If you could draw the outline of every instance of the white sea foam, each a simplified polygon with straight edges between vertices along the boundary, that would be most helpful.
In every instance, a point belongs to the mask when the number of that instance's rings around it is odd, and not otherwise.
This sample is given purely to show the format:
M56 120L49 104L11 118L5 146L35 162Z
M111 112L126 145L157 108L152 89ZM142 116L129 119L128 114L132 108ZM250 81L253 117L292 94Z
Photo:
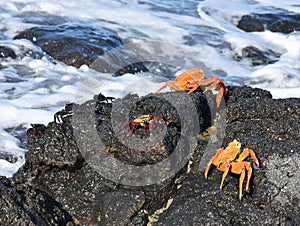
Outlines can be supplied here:
M19 140L14 137L5 131L1 129L0 130L0 141L1 139L0 145L0 149L3 155L4 154L12 154L17 159L13 162L10 162L4 159L0 159L0 175L8 177L11 177L25 162L25 157L24 155L25 149L19 147L20 143Z
M59 25L68 22L79 25L83 24L94 27L105 27L116 31L121 38L127 42L135 42L142 39L164 43L153 52L153 46L144 42L143 48L151 53L151 59L178 66L183 70L192 66L197 67L201 66L202 61L210 70L206 73L215 72L229 85L241 85L245 84L270 90L274 98L300 97L300 35L298 31L288 34L275 33L268 31L247 33L237 28L237 23L241 16L253 13L272 13L282 11L300 13L298 0L281 1L277 0L262 0L252 1L236 0L228 2L216 0L207 0L201 1L193 0L185 1L133 0L129 1L117 0L60 1L50 0L2 0L0 7L0 45L12 48L19 57L15 59L0 59L0 138L0 153L10 153L17 156L17 161L12 163L0 158L0 175L11 176L24 162L24 154L26 150L26 145L24 141L26 130L32 123L41 123L46 124L53 119L53 114L71 102L82 102L101 92L107 96L121 96L130 92L142 95L155 91L162 84L163 78L159 79L151 73L144 73L136 75L127 74L120 77L113 77L109 74L102 73L92 69L85 65L78 69L53 60L43 53L41 49L28 40L13 40L14 36L19 32L31 27L40 26L40 22L50 20ZM279 56L276 62L268 65L252 66L250 60L236 60L242 53L242 48L252 45L262 51L269 52L271 50ZM178 55L181 50L184 54Z

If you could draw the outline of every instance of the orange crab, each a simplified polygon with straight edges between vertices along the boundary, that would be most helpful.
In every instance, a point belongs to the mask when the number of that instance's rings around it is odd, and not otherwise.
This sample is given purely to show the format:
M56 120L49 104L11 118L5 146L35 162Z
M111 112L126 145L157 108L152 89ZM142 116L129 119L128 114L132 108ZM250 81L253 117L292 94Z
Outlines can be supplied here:
M240 174L239 183L239 199L242 200L242 193L243 183L245 178L246 172L247 174L246 187L246 191L249 192L249 184L252 173L252 167L250 162L243 161L250 155L258 167L259 163L254 151L252 149L246 148L240 153L241 143L236 140L232 140L225 149L223 148L218 149L217 152L210 161L207 166L205 172L205 176L206 180L209 171L211 167L211 165L215 165L219 170L224 172L222 178L220 186L220 190L222 190L223 183L229 171L235 174Z
M211 78L204 79L204 71L201 69L197 68L193 68L181 74L173 81L167 81L166 84L161 87L157 92L158 94L162 90L168 86L171 89L181 91L190 91L187 93L190 93L194 91L200 87L201 86L205 86L205 88L204 92L208 91L209 90L219 90L219 91L216 97L216 101L217 107L219 107L221 102L221 100L224 94L226 94L227 90L222 80L214 76L209 77Z

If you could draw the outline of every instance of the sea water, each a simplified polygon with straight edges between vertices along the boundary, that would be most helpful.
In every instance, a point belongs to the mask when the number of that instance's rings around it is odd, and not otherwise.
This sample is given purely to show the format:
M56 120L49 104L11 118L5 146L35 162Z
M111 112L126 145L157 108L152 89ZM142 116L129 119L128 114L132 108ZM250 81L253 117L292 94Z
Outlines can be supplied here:
M0 0L0 46L6 46L14 50L18 56L16 59L0 58L0 175L11 177L25 162L24 154L27 150L26 145L26 131L30 124L39 123L46 124L53 120L54 113L63 108L65 104L72 102L82 102L89 99L100 92L107 96L121 97L129 92L137 93L141 95L156 91L167 79L173 79L178 74L164 74L159 64L170 65L178 68L178 72L194 67L204 68L207 75L213 74L219 77L228 85L248 85L269 90L275 98L300 97L300 32L293 32L289 34L278 33L269 31L247 33L237 28L237 23L242 16L254 13L280 13L285 12L300 13L300 5L298 0L288 0L284 1L274 0L235 0L231 1L209 0L200 1L196 0L94 0L78 1L68 0L64 1L46 0ZM64 23L71 23L75 25L85 25L95 27L104 27L116 31L125 43L131 47L139 46L141 52L145 51L144 58L157 63L152 65L152 71L138 74L128 74L118 77L112 77L111 73L104 73L97 71L97 61L93 68L84 65L79 68L68 66L61 62L55 62L38 47L28 40L13 40L14 36L25 29L46 24L59 25ZM250 60L245 59L237 60L237 56L241 56L242 49L247 46L253 46L265 52L274 52L278 56L275 63L265 65L253 66ZM12 161L8 161L4 158L9 155L14 156Z

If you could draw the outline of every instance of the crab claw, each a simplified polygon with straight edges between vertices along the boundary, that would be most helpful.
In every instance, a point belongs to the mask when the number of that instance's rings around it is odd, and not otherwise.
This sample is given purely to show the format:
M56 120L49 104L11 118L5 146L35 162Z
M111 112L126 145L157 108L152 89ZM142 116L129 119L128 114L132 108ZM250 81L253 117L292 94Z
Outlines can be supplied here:
M219 107L221 102L222 98L227 92L228 91L223 81L220 79L214 76L212 76L208 78L197 82L188 84L188 87L191 88L195 87L204 86L205 88L203 92L206 92L210 90L219 90L218 94L216 96L216 101L217 107Z

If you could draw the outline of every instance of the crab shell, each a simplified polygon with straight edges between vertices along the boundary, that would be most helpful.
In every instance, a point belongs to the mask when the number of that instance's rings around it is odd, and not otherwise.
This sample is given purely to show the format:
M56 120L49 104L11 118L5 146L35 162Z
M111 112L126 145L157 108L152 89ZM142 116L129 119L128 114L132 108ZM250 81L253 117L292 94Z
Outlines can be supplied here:
M240 175L239 184L239 199L242 200L242 195L243 183L246 176L246 191L249 192L249 185L252 174L252 167L250 162L244 161L247 157L251 156L255 163L259 166L259 162L256 156L254 151L252 149L246 148L240 153L241 144L237 140L233 140L233 141L229 143L227 147L218 149L216 154L211 159L207 166L204 174L206 179L211 166L213 165L217 167L217 169L224 172L222 178L220 186L220 190L222 190L223 184L225 179L229 172Z
M191 69L181 74L173 81L167 81L166 84L161 87L157 92L158 93L162 90L168 86L169 87L174 90L183 91L189 91L189 93L193 92L195 89L195 85L192 84L196 84L201 81L204 77L204 72L203 70L198 68L193 68L195 69ZM197 89L199 86L198 84Z
M201 69L197 68L193 68L181 74L173 81L167 81L157 92L158 94L159 92L167 87L170 87L170 89L180 91L188 91L188 93L190 93L194 91L200 87L201 86L205 87L204 93L205 92L209 90L217 90L219 91L217 95L216 96L216 101L217 107L219 107L221 102L222 97L227 93L227 89L224 84L222 80L214 76L212 76L206 79L202 79L204 78L204 71Z

